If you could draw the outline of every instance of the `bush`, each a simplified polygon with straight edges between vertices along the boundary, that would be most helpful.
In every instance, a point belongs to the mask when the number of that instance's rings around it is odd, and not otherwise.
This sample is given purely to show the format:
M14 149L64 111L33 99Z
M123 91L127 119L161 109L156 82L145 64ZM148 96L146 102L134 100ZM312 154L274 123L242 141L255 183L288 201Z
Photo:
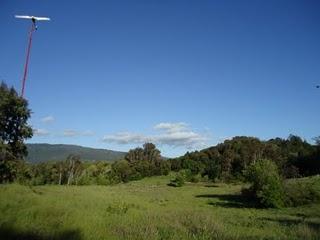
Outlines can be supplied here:
M191 178L191 182L196 183L200 182L201 180L202 179L200 174L196 174L198 175L193 175Z
M162 160L160 163L160 167L159 165L160 171L160 175L168 175L171 169L171 166L169 161Z
M181 171L177 173L175 178L171 180L169 184L168 184L169 186L178 187L182 187L185 183L185 174L184 176L183 171L182 173Z
M185 169L181 170L177 173L175 178L170 181L169 186L180 187L184 185L186 181L187 182L190 182L197 183L201 181L201 175L199 174L193 175L191 171L188 169Z
M178 174L178 175L182 175L180 176L185 180L183 181L190 182L191 182L193 177L193 174L191 170L187 169L182 169L184 170L180 170Z
M314 178L310 178L296 179L288 180L284 186L285 196L285 200L286 206L294 207L303 205L307 204L320 202L320 177L312 177Z
M245 173L246 180L252 184L249 190L253 193L262 206L267 207L273 207L278 208L284 206L284 193L281 179L280 178L277 167L275 163L269 160L259 160L249 166Z
M123 160L119 161L118 161L112 164L112 173L113 171L114 175L117 175L122 182L128 182L130 179L131 175L133 175L133 170L130 166L128 162L129 161Z

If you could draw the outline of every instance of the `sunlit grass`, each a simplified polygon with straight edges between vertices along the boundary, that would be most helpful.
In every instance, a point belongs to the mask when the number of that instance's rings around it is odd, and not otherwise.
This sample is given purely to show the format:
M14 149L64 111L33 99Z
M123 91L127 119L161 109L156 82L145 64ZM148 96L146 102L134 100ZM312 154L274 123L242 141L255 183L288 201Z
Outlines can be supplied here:
M239 196L242 185L222 184L188 184L180 188L167 187L170 177L162 177L149 178L129 183L110 186L43 186L31 187L12 184L0 186L0 234L5 234L8 239L18 238L37 239L320 239L320 205L316 204L295 208L289 208L276 210L255 208Z

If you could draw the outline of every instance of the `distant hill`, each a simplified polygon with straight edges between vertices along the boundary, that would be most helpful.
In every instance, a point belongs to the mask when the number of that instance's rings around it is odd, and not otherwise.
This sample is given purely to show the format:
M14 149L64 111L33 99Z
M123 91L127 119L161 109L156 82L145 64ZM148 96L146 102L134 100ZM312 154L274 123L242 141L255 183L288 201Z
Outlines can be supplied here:
M27 161L33 163L43 162L50 161L54 161L65 160L69 154L75 154L80 156L82 160L95 161L93 160L108 161L113 161L118 160L123 158L126 153L124 152L115 151L104 149L97 149L86 147L79 146L75 145L59 144L27 144L28 152Z

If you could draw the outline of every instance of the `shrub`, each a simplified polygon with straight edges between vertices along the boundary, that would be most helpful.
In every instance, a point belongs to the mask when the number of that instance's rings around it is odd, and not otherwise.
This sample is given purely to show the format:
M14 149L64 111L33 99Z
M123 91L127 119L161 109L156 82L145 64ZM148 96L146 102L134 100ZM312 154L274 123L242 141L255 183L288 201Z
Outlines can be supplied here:
M128 162L129 161L123 160L119 161L118 161L112 164L112 170L114 173L114 175L117 175L122 182L128 182L130 179L131 174L132 176L133 171Z
M312 177L314 178L310 178L296 179L288 180L284 186L285 196L285 200L286 206L294 207L307 204L313 203L320 202L320 177Z
M87 174L83 174L79 177L78 182L77 184L80 185L89 185L94 184L94 182L92 178L92 177Z
M196 183L200 182L201 180L201 175L199 174L195 175L194 174L191 178L191 182Z
M284 205L283 198L284 200L284 193L282 183L277 167L275 163L269 160L259 160L249 166L245 173L246 180L252 184L249 190L251 191L258 200L262 206L267 207L273 207L278 208Z
M170 171L171 167L170 163L171 162L167 161L162 160L160 163L160 167L159 165L160 170L160 174L163 175L168 175Z
M169 184L167 185L175 187L180 187L184 185L185 183L185 174L184 176L183 171L182 173L181 171L177 173L175 178L171 180Z
M185 180L183 181L190 182L192 181L193 174L191 170L187 169L184 169L179 171L178 175L182 175L180 176Z

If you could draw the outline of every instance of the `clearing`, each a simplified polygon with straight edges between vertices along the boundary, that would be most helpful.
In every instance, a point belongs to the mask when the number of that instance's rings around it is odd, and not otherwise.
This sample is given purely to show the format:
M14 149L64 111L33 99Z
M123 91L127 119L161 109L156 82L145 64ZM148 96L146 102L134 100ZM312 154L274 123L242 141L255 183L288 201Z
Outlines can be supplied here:
M248 239L320 239L320 204L314 204L295 208L273 209L258 209L239 195L242 186L236 184L190 183L180 188L176 188L167 186L171 176L161 176L148 178L138 181L110 186L58 186L52 185L31 187L14 184L0 185L0 239L122 239Z

